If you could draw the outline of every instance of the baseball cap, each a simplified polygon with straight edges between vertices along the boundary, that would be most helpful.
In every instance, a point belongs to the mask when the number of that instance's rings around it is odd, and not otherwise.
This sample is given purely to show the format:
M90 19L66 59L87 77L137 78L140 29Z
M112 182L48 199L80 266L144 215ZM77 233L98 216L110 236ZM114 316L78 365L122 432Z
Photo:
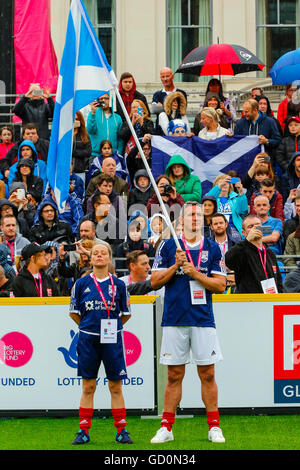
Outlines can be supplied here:
M36 243L30 243L23 248L21 252L21 256L23 260L27 260L28 259L32 256L42 251L48 252L51 251L51 247L50 247L46 245L40 245Z
M300 117L296 116L293 116L289 118L287 122L287 124L288 124L293 121L295 121L299 123L300 123Z

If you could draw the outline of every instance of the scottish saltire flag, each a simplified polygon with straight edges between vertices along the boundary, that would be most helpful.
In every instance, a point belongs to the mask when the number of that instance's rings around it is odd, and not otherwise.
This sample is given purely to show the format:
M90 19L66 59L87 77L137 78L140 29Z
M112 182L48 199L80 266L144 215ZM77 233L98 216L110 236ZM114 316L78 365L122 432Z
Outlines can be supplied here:
M202 185L202 195L206 194L211 188L213 182L218 175L226 173L229 170L236 170L241 178L243 177L250 167L256 155L261 152L261 146L259 145L257 136L226 136L210 141L204 140L197 137L169 137L153 136L151 140L152 150L152 172L155 179L160 175L164 173L166 166L172 155L181 155L189 166L194 174L200 178Z
M92 26L81 0L72 0L67 27L66 39L60 68L50 142L47 164L47 174L49 183L54 192L58 206L62 209L69 193L69 183L70 167L73 139L73 125L76 112L106 92L113 89L118 83L114 73L108 63L103 50Z

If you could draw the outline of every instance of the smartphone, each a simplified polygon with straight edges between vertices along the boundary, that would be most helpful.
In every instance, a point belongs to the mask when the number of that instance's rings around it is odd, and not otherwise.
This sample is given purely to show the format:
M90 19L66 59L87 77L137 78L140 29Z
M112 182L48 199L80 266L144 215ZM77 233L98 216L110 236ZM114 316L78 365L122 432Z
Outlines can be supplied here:
M77 247L75 244L65 244L64 246L64 250L67 251L76 251Z
M143 108L142 107L138 107L137 109L137 113L141 116L143 116Z
M237 177L231 177L230 182L232 184L240 183L239 182L239 178Z
M256 228L262 232L262 234L266 235L267 234L271 234L272 232L273 231L271 226L257 226Z
M25 196L25 190L21 188L20 188L18 189L17 190L17 199L19 200L23 200L23 199Z
M270 156L264 156L263 158L263 162L268 163L266 162L270 162Z

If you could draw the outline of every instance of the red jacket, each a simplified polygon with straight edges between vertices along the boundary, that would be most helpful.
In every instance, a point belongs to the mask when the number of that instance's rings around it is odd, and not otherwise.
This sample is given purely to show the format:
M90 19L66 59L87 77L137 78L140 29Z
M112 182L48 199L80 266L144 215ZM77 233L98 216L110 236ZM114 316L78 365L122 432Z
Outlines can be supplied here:
M3 142L1 143L0 144L0 159L4 158L9 150L14 146L14 143L6 144Z
M285 122L284 122L287 116L287 106L289 101L286 97L284 100L279 103L277 113L277 118L281 126L283 133L284 133L285 126Z

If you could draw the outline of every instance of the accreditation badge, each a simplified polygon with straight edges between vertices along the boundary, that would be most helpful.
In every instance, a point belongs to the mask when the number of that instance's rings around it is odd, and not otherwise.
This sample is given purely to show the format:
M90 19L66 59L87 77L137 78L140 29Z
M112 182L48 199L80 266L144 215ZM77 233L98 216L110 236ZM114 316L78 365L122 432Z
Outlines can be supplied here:
M261 281L261 285L264 293L269 294L273 294L278 293L277 287L274 278L269 278L271 279L268 279Z
M116 343L117 341L117 319L103 319L101 320L100 329L100 343L103 344Z
M206 293L205 289L199 282L192 280L193 281L189 281L190 288L191 300L192 305L195 305L206 304Z

